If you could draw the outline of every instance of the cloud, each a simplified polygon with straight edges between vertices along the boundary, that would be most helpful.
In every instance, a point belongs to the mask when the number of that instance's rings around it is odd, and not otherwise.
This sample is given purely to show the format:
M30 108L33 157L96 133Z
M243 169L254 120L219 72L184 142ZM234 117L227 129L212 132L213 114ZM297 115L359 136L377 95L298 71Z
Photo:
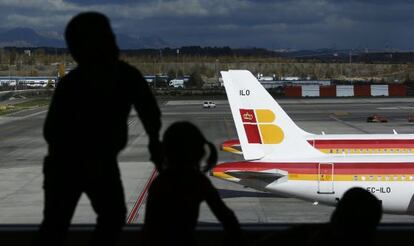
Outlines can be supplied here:
M154 34L178 46L185 45L229 45L237 47L257 46L271 48L281 48L292 47L297 48L340 47L352 47L363 45L379 48L390 42L398 48L413 49L413 35L411 30L414 20L412 13L414 9L414 2L406 0L389 1L385 0L280 0L276 1L254 0L145 0L141 1L131 0L17 0L0 0L0 28L29 27L42 32L55 33L62 33L66 24L72 16L83 11L99 11L108 15L116 32L137 36Z

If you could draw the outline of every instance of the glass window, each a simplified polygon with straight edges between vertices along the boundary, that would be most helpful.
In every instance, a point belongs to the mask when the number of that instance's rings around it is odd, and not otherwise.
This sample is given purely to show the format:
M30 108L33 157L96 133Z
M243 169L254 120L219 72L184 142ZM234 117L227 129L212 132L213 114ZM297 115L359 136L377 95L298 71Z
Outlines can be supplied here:
M408 96L403 103L394 99L404 97L413 89L414 40L412 20L413 5L407 1L304 1L237 1L179 0L157 1L77 0L39 1L0 1L0 223L40 223L43 206L42 165L49 148L43 136L43 128L52 95L64 76L76 69L78 64L67 49L64 36L66 25L73 16L83 10L100 11L109 17L120 51L120 59L138 69L157 99L162 115L161 137L170 124L177 121L189 121L195 124L218 149L218 167L225 162L232 162L235 168L246 168L245 161L237 130L253 132L257 153L250 154L256 159L292 140L285 124L284 113L275 112L277 103L267 100L267 94L259 95L245 88L238 88L235 93L244 102L235 111L243 125L236 128L226 92L221 71L246 69L271 95L298 127L315 135L304 134L301 130L297 135L304 138L317 148L321 140L323 153L344 154L336 159L365 158L380 153L413 153L413 149L395 145L391 148L383 144L348 144L354 134L391 132L392 126L399 132L412 132L412 125L403 123L412 120L407 115L408 109L396 110L390 108L414 105L414 100ZM289 173L289 178L315 184L297 189L310 193L302 194L302 199L279 197L277 188L270 190L273 184L265 187L243 187L223 171L208 177L216 187L228 206L234 210L242 223L264 222L275 223L307 222L308 223L327 222L334 207L310 207L306 200L324 187L316 179L318 168L298 165L297 169L278 163L276 157L273 164L254 164L251 172L262 171L258 176L279 176ZM142 223L146 204L145 198L151 181L155 176L147 148L148 138L141 121L134 111L121 125L128 128L128 141L118 159L123 182L129 217L133 211L138 211L136 223ZM65 116L75 124L84 126L81 139L73 145L73 152L90 153L79 146L92 150L95 141L104 142L120 133L112 131L111 117L117 105L126 102L112 99L106 94L89 106L79 102L86 85L81 85L77 96L70 98L71 113ZM326 185L335 189L335 197L339 197L343 189L362 181L385 181L381 182L361 182L366 186L378 183L378 187L386 187L387 181L414 181L414 176L409 173L390 173L382 169L359 173L334 166L322 171L334 171L335 183ZM73 223L94 223L96 217L87 199L83 196L73 219ZM204 203L200 213L200 222L217 222ZM88 115L79 113L82 108L91 108L90 114L96 117L88 122L74 120ZM410 220L403 216L386 215L383 222L405 222ZM72 136L77 134L72 129L58 128L55 133ZM275 131L283 144L268 144ZM303 150L295 145L295 154L292 158L300 158ZM135 93L123 84L116 85L123 88L122 93ZM104 77L106 70L100 68L96 75ZM93 150L105 157L108 150ZM248 112L244 120L240 114L240 109ZM282 151L270 156L279 156L290 151ZM290 190L291 196L297 197L296 191ZM336 134L331 140L326 133ZM251 106L254 101L260 101L259 105ZM108 53L105 48L99 55Z

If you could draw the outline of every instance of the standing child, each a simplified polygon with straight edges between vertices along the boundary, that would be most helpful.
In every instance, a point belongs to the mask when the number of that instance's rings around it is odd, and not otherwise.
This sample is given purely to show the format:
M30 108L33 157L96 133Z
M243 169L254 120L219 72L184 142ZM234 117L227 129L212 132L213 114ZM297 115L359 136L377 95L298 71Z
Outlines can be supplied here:
M144 245L196 245L194 233L199 213L200 202L206 201L209 207L217 218L222 223L226 236L226 242L235 244L240 241L240 227L238 221L233 212L224 203L221 199L218 192L214 187L211 182L203 173L211 169L217 163L217 153L213 144L207 141L199 129L189 122L176 122L169 127L164 134L163 143L165 157L164 166L160 171L159 175L153 182L150 188L146 207L145 222L143 230ZM202 166L203 159L206 164Z

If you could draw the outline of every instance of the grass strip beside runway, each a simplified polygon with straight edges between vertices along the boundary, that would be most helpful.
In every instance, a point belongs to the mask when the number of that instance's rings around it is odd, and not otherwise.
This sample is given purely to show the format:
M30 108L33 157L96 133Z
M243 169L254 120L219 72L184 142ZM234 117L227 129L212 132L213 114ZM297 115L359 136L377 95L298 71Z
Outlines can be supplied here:
M14 104L12 104L0 105L0 115L6 115L8 114L17 112L22 110L29 109L46 106L49 105L50 101L50 99L43 98L41 99L35 99L27 101Z

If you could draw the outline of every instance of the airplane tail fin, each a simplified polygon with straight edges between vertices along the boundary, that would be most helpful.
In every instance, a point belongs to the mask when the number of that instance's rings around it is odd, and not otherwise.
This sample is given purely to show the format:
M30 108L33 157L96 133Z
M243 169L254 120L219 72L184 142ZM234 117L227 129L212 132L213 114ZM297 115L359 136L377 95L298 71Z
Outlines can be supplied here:
M241 145L245 160L266 159L279 159L309 156L317 156L323 154L312 147L306 140L304 136L308 133L299 128L252 74L246 70L230 70L221 72L224 84Z

